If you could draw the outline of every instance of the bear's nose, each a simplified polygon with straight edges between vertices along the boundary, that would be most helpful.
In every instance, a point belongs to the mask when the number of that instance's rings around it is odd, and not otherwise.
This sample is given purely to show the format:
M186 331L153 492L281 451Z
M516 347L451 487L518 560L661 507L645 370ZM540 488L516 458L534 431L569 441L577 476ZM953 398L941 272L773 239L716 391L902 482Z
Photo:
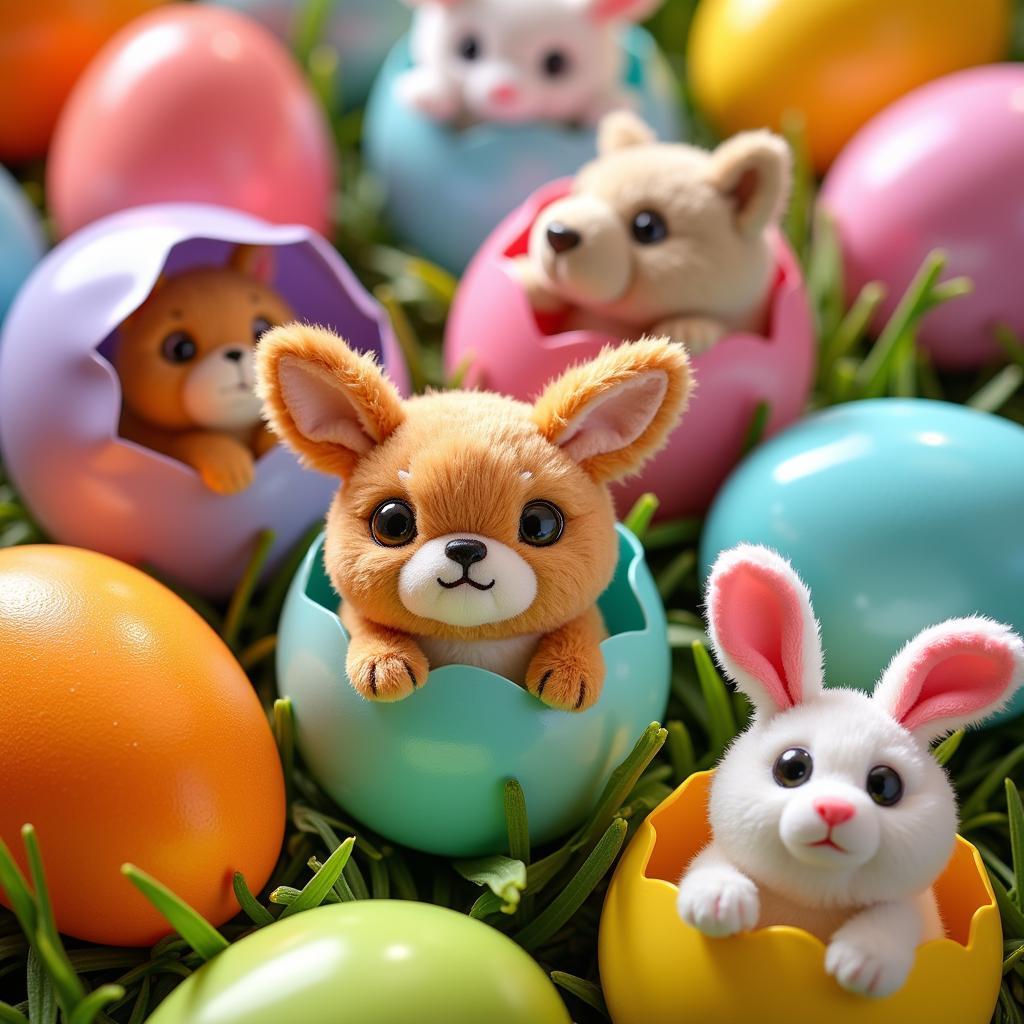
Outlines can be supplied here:
M559 222L553 222L546 228L546 235L548 243L553 250L558 254L564 253L578 246L582 240L579 232Z
M240 362L244 356L243 350L238 348L233 348L224 352L224 358L235 363Z
M448 557L468 570L471 565L484 559L487 555L487 549L485 544L478 540L466 538L453 540L446 543L445 552Z

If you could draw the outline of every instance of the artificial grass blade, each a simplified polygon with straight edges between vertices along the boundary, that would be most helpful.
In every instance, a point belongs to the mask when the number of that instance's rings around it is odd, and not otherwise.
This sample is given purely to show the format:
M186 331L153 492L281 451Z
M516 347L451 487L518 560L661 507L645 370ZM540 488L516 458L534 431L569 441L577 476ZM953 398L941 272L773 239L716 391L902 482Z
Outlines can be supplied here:
M1006 795L1010 841L1011 845L1011 862L1014 878L1014 899L1018 908L1024 909L1024 858L1024 811L1019 790L1011 778L1004 780Z
M648 529L659 506L659 499L652 493L648 492L643 494L638 498L629 512L623 520L623 525L643 543Z
M530 862L530 843L527 808L524 793L520 783L515 779L510 779L505 782L503 798L510 857L528 866Z
M274 923L274 918L267 909L255 899L243 875L239 872L235 872L233 876L233 891L240 906L253 923L261 927Z
M89 994L79 1003L71 1014L69 1024L91 1024L104 1007L124 997L124 989L117 985L110 984L102 986Z
M673 770L673 774L676 784L680 784L696 771L696 760L691 736L684 723L679 720L672 720L666 726L668 751Z
M550 976L554 983L577 998L584 1002L599 1013L608 1020L608 1011L600 987L592 982L561 971L552 971Z
M965 734L965 730L959 729L947 737L934 747L932 751L933 756L938 763L942 766L946 766L959 748Z
M37 916L35 902L23 874L4 843L0 839L0 886L5 892L12 909L25 935L29 938L35 933Z
M487 886L501 902L501 912L511 914L517 910L521 895L527 884L527 866L520 860L498 855L455 862L454 867L461 876L478 886Z
M719 758L738 731L728 688L716 668L704 644L695 641L692 645L693 657L703 697L707 706L711 748L715 760Z
M276 536L272 530L264 530L257 535L249 561L232 595L225 617L221 635L226 644L233 649L237 646L239 635L246 615L250 608L254 591L265 566Z
M355 837L349 837L334 850L314 876L303 888L298 897L285 908L281 915L282 919L320 905L326 898L328 893L333 889L350 857L355 843Z
M12 1006L4 1002L0 1002L0 1021L3 1024L33 1024L30 1020Z
M28 955L26 976L28 1011L31 1024L56 1024L58 1012L55 990L42 964L37 948L31 947Z

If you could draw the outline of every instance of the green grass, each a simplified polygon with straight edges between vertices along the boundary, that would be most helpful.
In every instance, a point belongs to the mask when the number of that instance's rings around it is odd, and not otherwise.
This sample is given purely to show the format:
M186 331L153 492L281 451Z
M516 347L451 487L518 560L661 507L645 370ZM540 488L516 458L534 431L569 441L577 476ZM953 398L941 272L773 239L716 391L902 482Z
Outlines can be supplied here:
M183 593L225 638L249 673L273 724L287 779L290 823L280 860L267 887L255 894L239 875L234 886L244 912L217 931L144 872L128 867L125 875L157 905L178 931L149 950L123 950L62 941L54 926L33 833L25 833L33 870L22 880L6 851L0 849L0 879L15 910L0 915L0 1021L141 1024L165 995L220 948L277 918L326 902L388 897L431 901L471 914L513 937L549 971L579 1024L606 1020L595 960L600 903L618 855L647 813L693 771L710 766L747 718L746 704L727 690L706 652L699 608L696 549L702 524L694 520L651 524L652 503L645 502L629 518L645 544L669 613L669 637L673 650L672 694L664 729L652 725L614 776L586 824L560 844L531 850L525 824L529 812L518 785L511 783L504 794L509 846L503 855L455 863L401 849L350 821L308 776L295 749L293 717L288 702L275 701L274 631L288 581L311 538L307 536L266 587L254 589L269 542L263 537L233 598L220 608ZM913 344L921 315L938 302L956 300L970 282L944 280L941 254L932 255L873 346L867 328L881 295L875 284L847 303L834 231L815 211L815 182L800 159L787 231L804 265L814 303L821 361L812 408L868 396L918 395L962 402L1024 422L1024 344L1003 328L998 334L1007 359L974 375L939 375ZM344 214L334 242L365 284L389 311L417 388L453 385L442 373L441 338L455 283L447 273L402 249L386 228L381 190L361 168L358 153L361 114L332 117L342 158L343 184L336 208ZM1004 979L995 1022L1024 1022L1024 822L1018 786L1024 766L1024 720L947 740L935 753L948 765L963 807L963 832L981 851L999 898L1005 929ZM296 47L320 96L327 97L338 64L317 42L323 0L311 0ZM0 474L0 547L44 539L10 485ZM694 3L670 0L653 24L676 69L683 71L682 48ZM23 172L28 195L40 198L41 169ZM749 445L758 443L767 410L759 410L749 429ZM683 95L700 139L712 139L687 95ZM804 150L797 120L785 127L798 158Z

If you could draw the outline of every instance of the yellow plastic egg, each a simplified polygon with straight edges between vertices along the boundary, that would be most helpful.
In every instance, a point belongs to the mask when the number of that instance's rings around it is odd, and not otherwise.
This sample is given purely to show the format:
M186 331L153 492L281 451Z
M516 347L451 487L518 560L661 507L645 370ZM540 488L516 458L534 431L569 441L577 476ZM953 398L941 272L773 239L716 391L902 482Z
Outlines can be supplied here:
M962 68L1004 57L1009 42L1010 0L709 0L698 6L689 40L689 75L698 105L723 134L756 127L779 128L786 110L803 112L809 150L814 167L823 172L860 125L891 102L922 83Z
M792 1024L796 1020L826 1024L909 1024L920 1021L947 1021L959 1024L988 1024L1001 982L1002 938L1000 918L983 864L975 848L961 838L935 890L948 937L921 945L906 985L892 996L877 1000L845 992L825 971L823 942L798 928L775 926L725 939L705 937L680 919L676 911L677 881L693 856L708 842L707 802L712 772L694 774L651 814L638 832L619 865L608 892L600 925L599 956L602 985L613 1024Z

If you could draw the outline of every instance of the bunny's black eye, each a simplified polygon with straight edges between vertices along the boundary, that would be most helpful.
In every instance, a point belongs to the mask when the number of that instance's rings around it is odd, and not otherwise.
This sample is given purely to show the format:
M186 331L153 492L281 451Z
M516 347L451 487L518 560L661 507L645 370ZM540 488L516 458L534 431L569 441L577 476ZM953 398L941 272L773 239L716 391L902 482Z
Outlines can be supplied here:
M262 336L275 326L269 320L264 317L256 317L252 322L251 329L253 340L257 342L261 340Z
M472 34L467 34L460 39L457 45L457 51L460 57L467 61L474 61L480 56L482 47L478 38Z
M415 515L411 506L403 500L391 499L380 504L373 513L370 520L370 528L373 539L382 546L395 547L404 545L412 541L416 535Z
M566 74L570 68L571 64L570 59L564 51L555 49L546 53L542 59L541 66L545 76L553 78L560 77Z
M631 228L633 236L638 243L645 245L657 243L667 237L668 231L665 221L660 214L652 210L643 210L636 214L633 220Z
M540 547L553 544L561 537L564 527L564 520L561 510L551 502L544 500L538 500L527 503L522 512L520 522L520 538L527 544Z
M881 806L893 806L901 800L904 789L902 780L899 774L892 768L884 765L879 765L870 770L867 777L866 790L873 800Z
M786 750L776 759L773 769L773 778L778 785L787 788L795 788L805 783L810 779L813 769L813 761L811 755L806 749L795 747Z
M161 353L164 359L172 363L184 363L193 359L197 352L197 345L193 338L186 331L174 331L165 337L161 346Z

